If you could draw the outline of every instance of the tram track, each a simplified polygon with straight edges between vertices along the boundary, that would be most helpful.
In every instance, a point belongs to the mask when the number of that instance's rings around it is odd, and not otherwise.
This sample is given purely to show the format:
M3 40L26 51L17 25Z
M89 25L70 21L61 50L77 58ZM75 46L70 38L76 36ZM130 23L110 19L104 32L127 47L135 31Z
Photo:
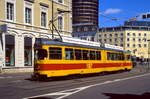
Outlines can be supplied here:
M125 75L125 73L118 73L120 74L115 74L103 76L99 76L86 78L82 78L69 80L61 82L55 81L57 82L53 81L55 82L50 82L50 84L46 83L46 85L33 88L32 87L32 91L31 88L27 89L24 89L28 91L28 92L33 91L41 91L39 92L47 90L53 91L57 91L63 89L70 88L74 88L78 86L78 87L82 87L84 84L84 86L89 85L95 83L103 82L107 81L111 81L125 77L130 77L138 74L128 73L127 74L129 75Z

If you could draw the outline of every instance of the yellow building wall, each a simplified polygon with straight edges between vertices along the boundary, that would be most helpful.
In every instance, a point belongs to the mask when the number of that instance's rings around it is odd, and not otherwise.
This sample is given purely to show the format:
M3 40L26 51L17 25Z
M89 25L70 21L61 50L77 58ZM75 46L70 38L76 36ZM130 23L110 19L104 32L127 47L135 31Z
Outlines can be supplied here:
M123 45L124 50L129 51L127 50L131 51L131 54L137 56L137 57L141 57L148 58L148 47L149 45L150 46L149 44L148 46L148 42L147 40L149 40L150 38L150 31L140 30L125 30L121 31L108 31L100 32L99 31L98 36L97 38L102 40L103 42L101 43L106 43L114 45L117 44L119 46L120 44L124 44ZM117 40L119 41L115 41L115 38L119 39L122 38L123 38L123 41ZM123 36L120 36L120 33L123 33ZM104 39L107 39L107 42L104 42ZM137 34L135 35L137 36L133 36L133 33ZM129 40L131 41L127 41L127 38L131 39ZM137 39L135 40L137 41L133 41L133 38ZM127 35L127 33L130 33L130 36ZM107 37L104 36L104 34L107 34ZM112 34L112 37L109 36L109 34ZM109 39L112 39L112 42L109 41ZM141 39L141 42L138 41L138 39ZM138 46L138 44L141 44L141 47ZM117 38L115 35L115 34L118 34ZM127 45L128 43L130 46L129 48ZM100 34L103 36L99 37L99 35ZM133 47L133 45L134 44L137 46ZM139 36L139 33L141 33L141 36ZM144 45L145 44L147 45L145 48ZM146 40L145 42L143 39L147 39ZM143 35L146 33L146 36Z
M21 23L23 24L24 22L24 16L23 11L24 13L24 4L22 0L17 0L16 3L16 22Z
M102 39L101 37L102 41L104 42L101 43L106 43L103 41L105 39L107 39L107 43L114 45L117 44L119 47L120 44L124 44L125 36L121 36L120 34L122 33L125 34L125 31L113 31L109 32L111 31L108 31L104 32L100 32L97 34L102 34ZM119 40L122 38L124 39L123 42ZM115 38L119 39L118 40L116 43ZM107 36L106 37L103 35L107 34ZM112 37L110 37L110 34L112 34ZM118 36L115 36L115 34L118 34ZM109 41L109 39L112 39L112 41ZM98 37L99 38L100 40L100 37ZM123 45L123 47L124 47L124 46Z
M150 31L135 30L127 30L126 33L126 37L128 32L129 34L130 32L130 36L127 37L131 39L130 40L128 43L126 40L126 45L128 44L130 44L130 47L128 47L126 46L125 49L125 50L129 50L133 52L130 54L135 55L138 57L141 57L148 58L148 46L149 46L147 40L150 39L150 35L149 37L150 33ZM138 44L141 44L141 47L138 46ZM145 43L147 46L145 48L144 45ZM136 41L133 41L133 39L134 37ZM133 47L133 45L134 44L137 46ZM135 36L133 36L133 33L135 33ZM139 33L141 33L141 36L139 36ZM143 35L146 33L146 36ZM141 39L141 41L138 40ZM143 40L146 39L146 41Z
M48 5L47 12L47 27L45 28L42 27L42 29L49 31L49 25L48 27L49 22L52 18L52 1L50 0L35 0L33 1L35 2L31 3L33 7L32 11L33 15L33 23L31 25L27 26L28 25L24 23L25 19L24 10L25 2L28 2L24 0L16 0L16 12L15 10L16 14L16 19L13 24L18 28L30 30L34 30L38 32L41 28L41 7L40 3L42 3ZM64 0L64 3L63 4L59 3L54 0L54 17L58 16L58 9L65 10L63 11L67 11L71 10L71 7L68 6L70 5L68 1L69 0ZM72 23L71 24L70 14L66 13L64 13L63 16L64 20L63 29L64 31L68 31L71 29L69 28ZM0 20L6 21L5 4L5 0L0 0L0 7L1 5L0 14L1 12L0 16ZM54 24L55 24L56 27L58 27L57 24L58 26L58 21L56 20ZM3 24L2 21L1 23Z
M36 0L35 1L35 2L33 6L34 12L34 24L35 26L39 26L39 28L41 24L40 23L40 17L41 13L40 6L39 2Z
M5 18L5 9L4 11L5 7L5 1L4 0L0 0L0 20L4 20ZM1 23L2 23L2 22L1 21Z

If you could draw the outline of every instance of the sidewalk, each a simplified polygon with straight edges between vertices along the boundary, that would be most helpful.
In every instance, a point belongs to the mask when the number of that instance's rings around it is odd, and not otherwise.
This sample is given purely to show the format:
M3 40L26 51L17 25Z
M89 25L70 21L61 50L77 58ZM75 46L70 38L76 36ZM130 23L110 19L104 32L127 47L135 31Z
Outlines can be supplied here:
M147 65L149 64L138 64L137 66L133 67L134 68L130 71L143 72L148 72L149 71L150 73L150 66Z
M18 73L29 73L33 72L33 67L27 67L21 68L15 67L17 68L5 68L1 69L0 74L4 74L15 73L13 74Z

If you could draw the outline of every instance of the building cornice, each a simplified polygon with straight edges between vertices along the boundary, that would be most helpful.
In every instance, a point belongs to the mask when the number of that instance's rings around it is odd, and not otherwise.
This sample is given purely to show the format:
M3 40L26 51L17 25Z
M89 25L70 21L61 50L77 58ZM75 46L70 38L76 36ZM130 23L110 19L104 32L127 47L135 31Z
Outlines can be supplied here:
M99 32L111 32L120 31L131 30L135 30L146 31L150 31L150 27L146 26L120 26L116 27L111 27L99 28Z
M17 23L17 22L10 22L10 21L5 21L0 19L0 22L3 22L4 24L7 24L8 23L9 24L10 23L10 24L14 24L14 25L20 25L20 26L28 26L33 28L36 28L36 29L41 29L41 30L50 31L50 29L49 28L43 28L38 26L28 25L27 24ZM14 28L15 29L15 28L20 30L26 30L26 31L30 31L30 32L37 32L37 33L41 33L41 32L39 32L35 30L23 29L22 28L17 28L17 27L10 27L9 25L8 28ZM70 33L71 34L71 32L68 32L68 31L59 31L62 32L62 34L65 33L69 34ZM42 33L43 33L43 32ZM47 33L46 33L47 34ZM48 34L49 34L49 33Z
M36 1L34 0L23 0L26 1L33 3Z
M45 3L40 2L39 4L42 6L49 8L49 5Z

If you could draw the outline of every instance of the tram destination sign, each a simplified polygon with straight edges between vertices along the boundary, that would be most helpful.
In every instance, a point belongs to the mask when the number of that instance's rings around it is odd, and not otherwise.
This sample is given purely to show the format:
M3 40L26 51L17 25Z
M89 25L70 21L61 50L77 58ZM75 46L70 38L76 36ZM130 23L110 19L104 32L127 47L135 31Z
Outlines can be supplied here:
M109 44L105 44L105 46L104 44L105 48L109 48L114 49L123 50L123 47L113 45Z
M3 24L1 25L0 26L0 33L6 33L8 29L8 28L7 24Z

